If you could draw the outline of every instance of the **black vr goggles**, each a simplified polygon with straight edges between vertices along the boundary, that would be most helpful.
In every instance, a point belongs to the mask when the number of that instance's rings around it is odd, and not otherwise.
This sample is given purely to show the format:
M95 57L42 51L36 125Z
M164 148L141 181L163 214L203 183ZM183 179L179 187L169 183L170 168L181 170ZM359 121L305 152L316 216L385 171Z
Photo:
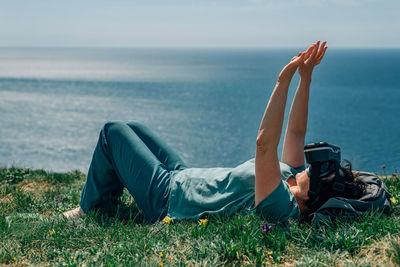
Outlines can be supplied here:
M309 171L309 176L312 168L314 173L318 172L318 177L323 177L328 175L335 171L335 162L340 163L341 159L340 147L323 142L313 143L309 144L304 147L304 151L307 163L311 164ZM315 168L316 165L319 165L319 168Z
M309 199L306 204L311 210L316 210L330 198L335 197L357 198L360 194L360 189L354 181L354 178L346 176L342 169L340 164L341 160L341 154L340 147L323 142L312 143L305 146L304 151L306 160L309 165L308 174L310 178L310 188L308 193Z

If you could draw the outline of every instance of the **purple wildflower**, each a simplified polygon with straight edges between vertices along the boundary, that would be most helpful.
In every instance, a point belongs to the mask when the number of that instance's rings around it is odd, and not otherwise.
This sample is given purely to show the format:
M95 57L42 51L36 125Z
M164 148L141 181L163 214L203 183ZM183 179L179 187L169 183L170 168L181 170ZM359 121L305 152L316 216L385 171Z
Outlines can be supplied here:
M261 225L261 228L264 233L268 233L269 231L275 227L275 224L267 225L269 224L265 224Z
M56 196L55 198L54 196L54 201L58 202L62 202L64 199L62 197Z

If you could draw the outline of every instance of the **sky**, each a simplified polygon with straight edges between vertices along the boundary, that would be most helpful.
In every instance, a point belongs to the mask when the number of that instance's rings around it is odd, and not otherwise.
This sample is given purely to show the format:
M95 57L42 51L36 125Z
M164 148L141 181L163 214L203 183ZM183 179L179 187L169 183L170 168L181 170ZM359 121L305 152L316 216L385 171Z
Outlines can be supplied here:
M196 0L71 0L67 1L51 0L2 0L0 12L0 46L15 47L222 47L252 47L267 48L304 46L316 40L327 40L330 46L356 48L400 48L400 0L394 0Z

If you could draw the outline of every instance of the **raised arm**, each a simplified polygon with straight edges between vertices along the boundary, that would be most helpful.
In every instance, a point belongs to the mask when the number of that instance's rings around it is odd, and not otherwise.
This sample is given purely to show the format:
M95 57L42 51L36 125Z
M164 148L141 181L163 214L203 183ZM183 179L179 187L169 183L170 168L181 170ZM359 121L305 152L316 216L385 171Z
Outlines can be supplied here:
M293 167L299 167L304 165L304 143L307 126L308 112L309 92L312 74L314 67L320 63L324 55L327 48L326 46L326 41L320 45L319 41L314 44L308 49L303 62L299 66L300 81L290 110L289 117L284 140L282 155L282 162L283 162Z
M302 63L306 53L300 53L299 56L293 58L290 63L286 65L280 73L275 87L270 98L263 116L259 129L256 143L257 143L255 159L255 206L267 196L279 185L281 178L277 149L281 135L288 90L291 80L299 64Z

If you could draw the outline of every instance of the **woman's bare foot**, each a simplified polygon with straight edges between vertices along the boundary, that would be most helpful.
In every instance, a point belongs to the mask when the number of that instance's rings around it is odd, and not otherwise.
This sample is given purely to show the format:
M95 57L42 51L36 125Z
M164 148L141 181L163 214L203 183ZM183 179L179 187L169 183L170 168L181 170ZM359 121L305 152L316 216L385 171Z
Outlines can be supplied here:
M63 216L66 218L70 219L74 218L78 218L82 217L86 215L82 209L80 208L82 207L78 207L74 209L66 212L62 213L62 217Z

